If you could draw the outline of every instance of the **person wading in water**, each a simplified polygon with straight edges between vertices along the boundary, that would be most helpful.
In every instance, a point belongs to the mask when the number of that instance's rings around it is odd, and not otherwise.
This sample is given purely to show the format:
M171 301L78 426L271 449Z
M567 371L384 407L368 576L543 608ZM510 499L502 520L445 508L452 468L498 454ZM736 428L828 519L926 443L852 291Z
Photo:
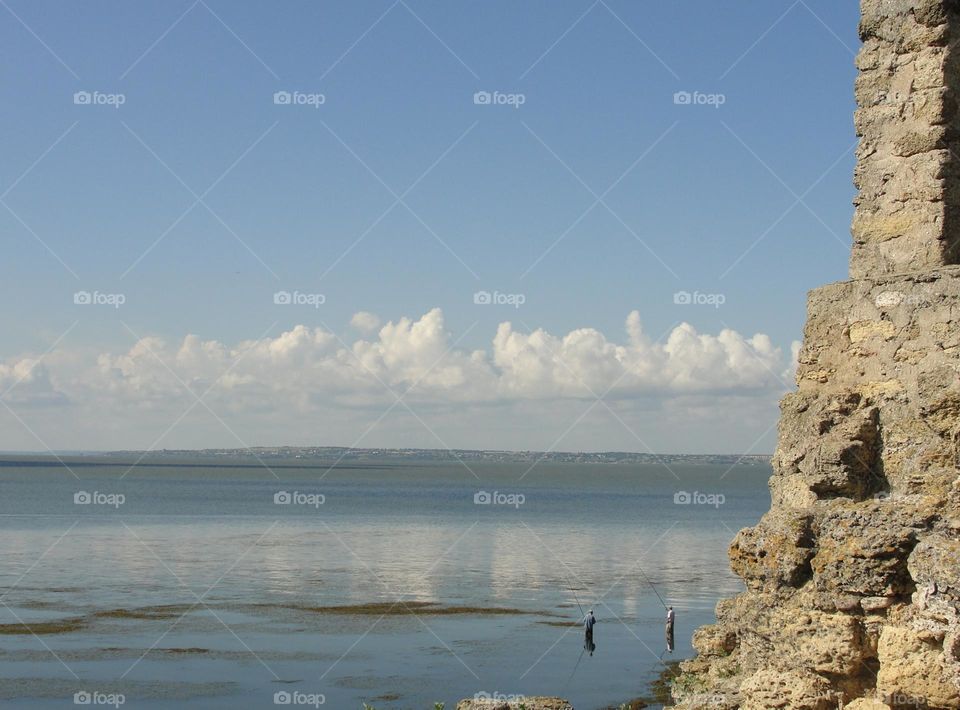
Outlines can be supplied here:
M584 621L585 639L586 644L591 645L593 641L593 631L596 621L592 609L587 614Z

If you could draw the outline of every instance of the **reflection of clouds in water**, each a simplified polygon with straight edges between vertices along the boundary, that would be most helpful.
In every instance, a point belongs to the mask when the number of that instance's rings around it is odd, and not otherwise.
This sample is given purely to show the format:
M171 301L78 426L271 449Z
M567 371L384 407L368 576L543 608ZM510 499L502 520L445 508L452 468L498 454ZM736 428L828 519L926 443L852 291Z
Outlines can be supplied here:
M476 465L486 491L525 492L526 504L520 508L474 505L478 484L461 466L333 471L320 487L306 472L284 489L324 491L328 505L312 514L272 504L277 485L254 471L136 472L129 482L127 505L118 513L74 508L75 481L60 470L41 477L36 470L7 472L11 485L0 522L5 544L0 552L0 594L31 570L5 600L26 619L83 617L88 625L79 631L43 637L70 664L88 658L108 675L120 676L140 654L170 628L179 609L189 607L216 582L206 599L231 630L201 606L173 628L134 672L186 681L228 680L269 698L274 678L249 655L248 646L283 678L315 678L353 647L326 677L329 707L359 707L362 698L396 691L398 676L413 678L403 706L429 708L433 689L474 685L475 680L444 645L449 645L490 687L515 688L518 675L556 643L526 679L545 691L564 686L582 649L583 630L555 625L579 621L578 603L596 610L596 657L584 654L584 666L628 659L635 672L603 676L604 698L585 692L584 707L627 697L663 668L654 656L664 649L664 612L640 568L678 613L675 658L689 656L691 629L712 619L714 599L735 593L740 585L728 570L726 551L734 530L759 518L769 504L764 470L735 471L721 480L725 467L676 467L681 483L657 466L616 467L543 465L518 485L526 465ZM443 644L399 605L366 636L379 614L398 598L455 606L518 607L533 615L422 615ZM31 674L56 678L64 672L54 657L29 639L7 636L5 660L36 662ZM728 502L721 511L672 504L678 489L725 492ZM365 614L319 614L295 607L370 604ZM86 490L111 491L120 468L83 482ZM96 610L176 605L125 616L95 617ZM29 570L78 517L78 526ZM358 677L376 691L349 691ZM37 653L22 659L13 640ZM153 552L183 580L186 590ZM215 707L202 697L193 706Z
M491 546L492 554L489 584L492 593L500 598L509 599L519 592L528 597L537 597L545 592L567 591L571 586L577 588L588 582L591 572L585 563L600 542L594 531L572 531L568 528L530 524L529 529L518 523L498 530L494 534L495 544ZM571 593L567 592L567 596L573 601Z
M532 521L527 529L517 517L482 521L467 532L474 520L388 525L378 521L339 523L331 521L329 530L314 521L282 521L257 543L272 521L261 519L239 519L187 525L126 521L132 533L119 524L82 523L47 554L24 581L35 587L57 587L67 580L87 590L96 589L97 604L110 603L111 593L126 592L123 604L130 605L129 591L139 591L137 603L149 603L152 596L165 594L164 603L192 597L177 578L198 595L220 579L210 598L247 600L252 596L320 604L359 603L394 599L525 606L548 610L561 603L575 604L573 587L582 604L590 604L609 591L604 600L618 613L638 619L659 603L643 575L651 579L664 599L679 609L711 608L718 594L736 593L740 585L727 567L726 550L730 535L724 528L707 523L676 526L650 549L669 524L640 529L609 525L573 526ZM9 545L0 580L9 587L69 526L55 529L13 530L4 533Z

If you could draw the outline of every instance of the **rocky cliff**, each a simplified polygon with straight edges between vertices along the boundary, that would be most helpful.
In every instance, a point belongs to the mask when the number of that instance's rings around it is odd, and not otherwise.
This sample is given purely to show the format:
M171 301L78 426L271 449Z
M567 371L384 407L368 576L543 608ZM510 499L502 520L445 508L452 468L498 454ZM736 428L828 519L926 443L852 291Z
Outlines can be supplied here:
M741 531L730 546L730 560L748 591L717 606L717 624L698 629L693 640L699 657L686 662L673 690L678 708L820 710L836 708L960 708L960 265L960 134L957 123L960 82L960 0L863 0L856 123L861 138L855 179L858 189L849 280L811 292L795 391L784 399L772 479L772 508L755 527Z

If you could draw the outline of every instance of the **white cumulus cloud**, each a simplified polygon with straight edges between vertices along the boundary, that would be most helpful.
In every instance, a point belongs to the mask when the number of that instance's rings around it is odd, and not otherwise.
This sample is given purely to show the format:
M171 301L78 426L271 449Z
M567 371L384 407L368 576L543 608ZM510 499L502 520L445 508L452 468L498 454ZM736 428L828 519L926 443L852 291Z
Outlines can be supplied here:
M323 328L298 325L278 335L228 344L190 334L177 341L151 336L142 338L124 352L72 351L63 345L42 362L27 356L0 364L0 390L9 404L50 403L117 418L117 432L136 425L138 418L209 407L223 420L257 431L260 424L292 421L316 442L324 434L309 427L310 418L320 412L351 412L351 425L360 430L400 397L411 407L444 408L465 423L466 431L484 429L483 418L512 407L528 421L531 411L551 412L551 402L604 399L617 402L642 401L642 409L696 400L703 408L724 398L749 397L768 404L787 388L795 366L796 346L786 355L764 334L746 336L727 328L716 334L701 333L686 323L677 326L660 342L646 335L638 312L628 314L623 335L616 340L593 328L580 328L561 335L541 329L523 333L508 321L500 324L486 349L470 350L455 346L456 339L446 328L442 311L436 308L417 318L403 318L383 324L372 313L356 313L350 324L362 334L349 342Z
M380 327L380 320L378 316L370 312L364 311L360 311L353 315L351 321L351 326L361 333L368 334L375 332Z

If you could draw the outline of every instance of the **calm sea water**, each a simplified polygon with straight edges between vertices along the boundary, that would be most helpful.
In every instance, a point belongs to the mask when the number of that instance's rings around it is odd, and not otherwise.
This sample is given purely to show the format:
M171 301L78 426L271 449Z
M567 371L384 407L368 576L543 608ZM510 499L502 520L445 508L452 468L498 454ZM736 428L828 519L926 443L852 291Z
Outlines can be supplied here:
M327 708L431 708L482 692L510 695L561 694L580 710L600 709L643 695L666 661L689 657L692 629L711 620L715 601L741 590L727 566L726 549L737 529L755 523L768 506L767 466L622 466L541 464L524 476L530 465L397 464L379 467L293 468L290 461L266 468L232 466L107 466L85 458L70 470L44 461L8 461L0 466L0 524L4 540L0 578L0 703L23 708L74 707L74 693L92 693L93 704L121 699L131 708L275 708L275 697L303 707L323 699ZM579 621L581 608L593 607L598 620L594 654L584 653ZM667 650L663 630L664 609L654 590L677 611L676 646ZM330 606L373 605L347 613Z

